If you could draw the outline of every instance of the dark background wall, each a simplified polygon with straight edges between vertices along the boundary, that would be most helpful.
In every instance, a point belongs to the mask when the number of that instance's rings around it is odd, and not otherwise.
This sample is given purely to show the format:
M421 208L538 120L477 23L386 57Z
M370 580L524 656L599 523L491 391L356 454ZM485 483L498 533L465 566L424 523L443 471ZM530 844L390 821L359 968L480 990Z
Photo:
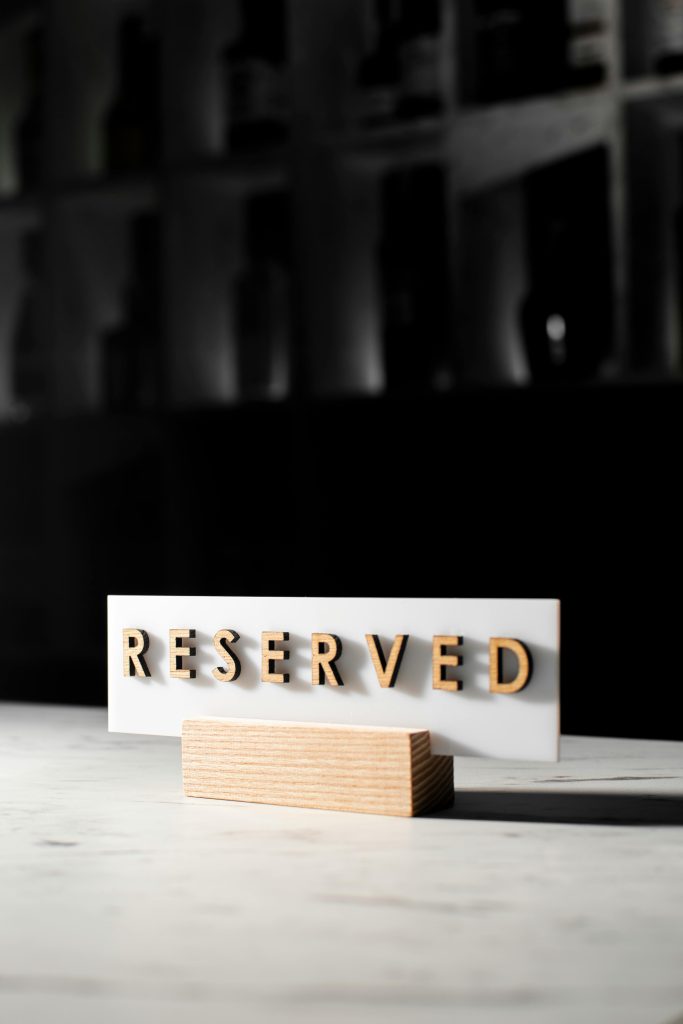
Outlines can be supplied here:
M681 393L680 127L683 110L683 29L655 2L578 4L444 0L440 3L289 0L97 4L92 0L16 1L0 12L0 608L4 629L0 698L95 703L106 701L106 593L240 593L560 597L562 604L562 710L564 731L683 738L676 707L679 554L677 484Z

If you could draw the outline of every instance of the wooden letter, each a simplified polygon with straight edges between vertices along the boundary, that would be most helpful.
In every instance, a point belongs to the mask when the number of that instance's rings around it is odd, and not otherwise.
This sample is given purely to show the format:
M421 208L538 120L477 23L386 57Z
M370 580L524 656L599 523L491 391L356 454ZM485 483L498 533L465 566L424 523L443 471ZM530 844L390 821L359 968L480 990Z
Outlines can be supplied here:
M213 639L213 644L216 651L227 663L227 667L221 666L212 669L212 676L218 681L232 682L238 679L241 672L241 664L236 654L228 648L228 644L234 643L239 640L239 633L230 629L221 629L216 632Z
M196 656L196 648L192 646L184 646L183 641L190 639L194 639L196 634L194 629L185 628L169 629L170 667L170 674L172 678L185 679L195 679L197 670L183 667L183 658Z
M530 681L533 669L532 658L527 648L521 641L510 638L490 638L489 645L489 669L490 691L496 693L516 693L523 689ZM503 673L503 653L505 649L512 651L516 656L518 663L518 669L517 676L510 682L506 683L502 681Z
M446 648L452 646L459 646L462 642L462 636L436 635L433 639L433 653L432 657L433 667L433 688L454 692L462 689L462 682L457 679L447 679L446 674L446 667L459 667L463 663L459 655L445 653Z
M123 677L137 676L142 677L150 677L151 674L144 658L149 646L149 638L146 631L133 628L123 630Z
M344 686L337 667L334 663L342 654L342 643L339 637L333 634L325 633L313 633L312 638L312 685L323 685L326 681L334 686Z
M376 673L381 686L385 688L394 686L399 672L409 635L396 635L387 661L385 657L378 635L374 634L366 634L365 637Z
M275 644L281 642L289 642L289 632L262 632L262 681L272 683L289 683L289 673L276 673L275 668L276 661L287 660L290 652L285 649L276 649Z

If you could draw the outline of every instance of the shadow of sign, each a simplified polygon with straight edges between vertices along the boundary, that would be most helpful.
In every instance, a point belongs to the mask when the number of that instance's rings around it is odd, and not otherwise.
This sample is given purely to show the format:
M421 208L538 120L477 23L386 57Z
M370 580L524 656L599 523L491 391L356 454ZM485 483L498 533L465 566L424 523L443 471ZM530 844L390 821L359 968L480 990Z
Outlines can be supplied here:
M583 824L613 826L683 826L683 796L658 794L570 793L545 790L541 792L493 791L460 791L456 790L454 803L451 808L433 813L429 817L468 820L494 820L518 822Z

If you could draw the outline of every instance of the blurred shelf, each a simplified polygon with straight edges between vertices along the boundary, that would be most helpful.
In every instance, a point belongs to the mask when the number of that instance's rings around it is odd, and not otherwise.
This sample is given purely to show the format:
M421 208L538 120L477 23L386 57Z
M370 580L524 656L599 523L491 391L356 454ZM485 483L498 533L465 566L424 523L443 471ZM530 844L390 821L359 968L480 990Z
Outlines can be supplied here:
M187 62L184 56L184 20L162 22L175 59L162 73L168 102L166 134L183 124L176 153L200 152L138 174L91 176L47 184L37 195L0 198L0 232L5 232L10 253L22 230L46 223L50 233L46 277L84 294L81 300L55 302L56 316L49 326L70 360L70 339L78 332L87 355L74 370L83 386L102 356L103 317L95 310L98 302L112 319L133 263L130 245L108 247L107 237L124 239L118 228L138 212L159 210L164 246L160 287L168 310L164 357L175 368L186 346L197 360L197 412L217 394L230 394L232 354L221 370L226 387L213 387L217 351L237 350L237 290L249 266L249 196L291 188L295 195L296 245L291 246L292 294L310 343L301 347L313 387L340 389L347 384L331 378L347 359L354 387L362 391L369 363L357 355L364 343L381 365L381 254L377 252L383 217L403 218L403 209L385 213L375 177L397 169L431 165L443 166L451 200L481 195L481 203L445 204L453 225L444 244L453 287L442 286L454 329L448 355L464 358L480 344L473 317L461 316L459 295L472 283L464 275L469 223L494 222L501 210L521 243L500 259L508 278L520 271L506 316L519 334L515 311L524 289L524 190L502 199L494 190L539 169L604 144L609 151L607 183L613 229L620 364L629 363L621 323L629 320L628 292L634 261L629 190L623 184L634 165L631 122L683 115L683 74L664 76L647 73L590 87L519 98L494 104L459 105L452 84L443 114L370 128L342 120L353 105L351 78L337 84L339 41L351 48L343 61L350 71L364 37L359 19L356 43L346 14L335 27L333 12L311 13L320 5L290 4L292 19L301 37L292 70L293 137L275 148L246 151L210 150L210 139L219 147L226 110L210 30L229 35L230 17L216 17L221 4L211 0L200 19L209 18L196 39L189 35ZM97 46L108 46L115 66L117 20L132 2L119 0L91 54L88 39L95 24L87 0L0 0L0 30L46 14L47 51L65 59L46 62L47 80L57 101L50 105L66 146L82 142L62 165L80 175L83 132L103 129L90 105L75 101L82 82L74 66L74 81L68 89L57 80L80 50L95 62ZM498 382L482 360L453 393L536 390L537 385ZM86 240L103 259L100 268L75 229L70 266L57 245L74 227L92 229ZM328 322L333 322L329 380L315 381L329 372L312 350L323 342ZM611 50L626 49L617 18L611 23ZM491 227L491 241L481 260L483 278L492 252L500 248ZM85 61L82 83L105 83ZM485 287L471 305L497 302ZM26 86L21 67L15 75L17 97ZM168 7L186 11L183 0L169 0ZM199 128L206 115L206 131L189 131L194 118ZM358 8L372 10L372 0L359 0ZM645 60L630 63L626 66L648 70ZM327 125L347 123L347 130L335 132ZM166 138L168 152L174 152L173 135ZM651 158L646 146L641 147L643 163ZM236 400L225 408L253 406Z
M413 166L441 161L446 155L449 124L445 118L440 117L411 121L403 121L376 128L358 129L346 135L332 137L328 140L331 147L345 158L350 164L362 169L380 173L393 168Z
M11 410L3 410L0 414L0 434L10 434L14 431L21 430L22 432L28 427L32 425L37 425L40 430L40 421L22 415Z
M220 191L233 191L239 194L247 194L271 191L288 185L289 177L284 154L280 152L226 158L213 158L175 165L167 170L145 172L137 174L73 180L53 185L34 195L0 198L0 223L6 220L21 221L39 218L40 201L47 199L55 203L75 206L82 210L108 208L117 213L133 212L140 209L152 208L159 204L161 188L169 181L190 180Z
M476 399L494 404L506 396L514 402L568 395L575 403L577 395L644 395L648 393L677 396L677 403L683 393L683 374L665 374L648 370L583 381L520 383L500 381L494 383L468 382L439 393L391 394L348 394L325 398L319 396L295 397L275 401L247 400L116 413L92 410L33 416L29 418L7 415L0 418L0 437L29 429L57 443L64 437L91 454L60 470L66 478L75 478L105 462L112 465L120 460L121 454L142 448L155 438L163 438L174 423L183 429L193 424L199 428L228 419L238 421L243 418L271 416L275 423L291 414L298 416L325 410L339 410L415 408L445 409L461 400Z
M0 231L4 228L25 229L36 227L42 222L43 216L39 198L33 195L19 195L12 197L0 198Z
M152 172L145 173L79 180L60 184L50 189L50 197L54 202L77 206L81 210L92 210L97 211L103 208L119 213L133 212L140 209L152 208L158 204L159 196L160 176Z
M487 108L473 108L465 111L454 121L449 140L451 158L458 189L467 192L487 189L549 163L568 157L608 141L615 119L614 95L602 88L502 104Z
M558 94L483 107L468 107L447 118L426 119L412 123L399 123L331 139L330 144L344 155L349 165L379 173L403 166L448 161L454 169L457 187L466 192L487 189L535 168L572 155L607 141L614 123L616 107L614 94L603 87L583 91Z
M624 81L621 85L621 94L626 102L644 101L683 95L683 74L676 74L670 76L652 75Z
M536 93L495 102L477 103L465 103L459 108L459 112L468 116L488 115L494 112L505 113L510 110L525 111L531 114L538 110L542 111L545 105L549 103L554 105L573 104L577 103L582 104L598 98L604 100L609 99L612 91L604 82L596 85L579 88L560 89L550 92Z
M225 156L210 157L171 165L169 173L173 180L189 180L222 191L234 192L238 194L250 194L270 191L286 186L289 180L288 165L289 154L287 150L278 149Z
M0 32L9 29L18 29L22 31L30 29L42 19L42 5L41 0L3 0L0 4Z

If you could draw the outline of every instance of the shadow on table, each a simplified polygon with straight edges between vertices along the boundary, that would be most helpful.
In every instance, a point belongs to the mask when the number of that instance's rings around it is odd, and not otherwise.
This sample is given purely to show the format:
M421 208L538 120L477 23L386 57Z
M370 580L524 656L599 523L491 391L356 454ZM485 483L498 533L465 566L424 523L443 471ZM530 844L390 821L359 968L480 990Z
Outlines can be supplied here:
M560 823L610 825L658 825L662 826L683 825L683 795L616 794L603 792L585 793L570 793L545 790L540 792L490 791L456 791L454 803L451 808L435 812L428 816L435 818L483 820L498 820L514 822Z

